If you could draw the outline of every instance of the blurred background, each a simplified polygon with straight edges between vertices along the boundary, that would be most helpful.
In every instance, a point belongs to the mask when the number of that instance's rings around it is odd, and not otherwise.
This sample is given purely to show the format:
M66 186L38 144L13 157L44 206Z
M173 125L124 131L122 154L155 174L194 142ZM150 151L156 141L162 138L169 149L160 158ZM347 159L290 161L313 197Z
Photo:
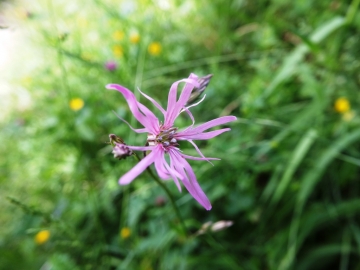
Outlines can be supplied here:
M238 0L209 1L201 0L85 0L69 1L53 0L19 1L1 0L0 5L0 184L0 269L300 269L360 269L360 110L360 30L359 0L332 1ZM211 140L198 142L205 156L222 158L211 166L208 162L190 161L199 182L213 205L212 211L206 211L185 191L179 193L172 181L166 182L176 201L191 236L185 239L178 231L178 220L163 190L145 172L128 186L118 186L117 179L136 164L136 159L117 160L112 157L108 134L115 133L131 145L144 145L145 138L129 129L112 111L139 128L121 94L104 89L107 83L118 83L136 92L137 87L165 106L170 85L177 80L188 77L191 72L201 76L214 75L206 91L206 100L191 110L198 124L223 115L236 115L238 120L230 124L231 131ZM192 146L185 144L181 148L188 155L198 155ZM223 230L204 229L209 222L218 224ZM177 126L184 127L192 122L184 115ZM228 224L220 221L233 221L232 227L222 226ZM153 109L152 105L141 97L141 101Z

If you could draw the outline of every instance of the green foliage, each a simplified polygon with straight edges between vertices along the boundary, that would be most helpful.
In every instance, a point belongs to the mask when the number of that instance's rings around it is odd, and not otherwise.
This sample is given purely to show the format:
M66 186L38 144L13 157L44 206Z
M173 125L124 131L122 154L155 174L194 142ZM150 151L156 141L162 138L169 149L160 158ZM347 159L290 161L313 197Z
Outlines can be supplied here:
M1 192L0 269L300 269L359 269L360 237L359 177L360 173L360 100L359 1L244 1L240 0L218 1L126 1L105 0L75 1L40 0L24 7L12 6L8 11L10 15L17 15L18 27L25 30L34 53L22 61L33 64L26 74L14 75L14 87L28 93L31 101L28 107L11 111L1 122L0 167ZM119 186L116 180L136 164L137 160L131 157L120 161L112 158L108 134L118 134L128 145L144 145L146 138L135 133L117 118L116 114L138 127L122 95L105 89L107 83L118 83L134 91L138 98L156 112L155 108L140 96L137 87L164 106L171 83L187 76L192 72L202 76L213 73L204 102L191 109L197 124L225 115L235 115L239 119L230 125L231 131L211 140L197 142L205 156L222 158L212 166L206 162L195 161L191 162L200 184L212 203L213 209L207 213L186 191L179 193L172 181L164 182L176 200L190 236L184 238L179 221L165 193L145 171L128 186ZM234 225L222 231L197 234L204 223L230 219ZM50 231L50 238L41 243L34 238L40 231ZM181 150L190 155L198 155L192 146L184 144ZM187 126L191 121L185 115L176 122L179 127ZM107 61L114 61L118 67L114 70L105 68ZM348 104L338 100L344 97Z

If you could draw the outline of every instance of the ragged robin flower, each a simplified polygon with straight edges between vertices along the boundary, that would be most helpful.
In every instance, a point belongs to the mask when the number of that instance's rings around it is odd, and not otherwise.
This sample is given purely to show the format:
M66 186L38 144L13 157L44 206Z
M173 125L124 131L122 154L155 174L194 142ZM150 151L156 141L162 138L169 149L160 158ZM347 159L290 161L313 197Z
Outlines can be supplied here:
M185 159L196 160L218 160L215 158L208 158L204 156L194 142L194 140L208 140L230 130L230 128L225 128L217 130L204 132L213 127L235 121L237 117L231 116L224 116L196 126L194 118L189 108L198 105L205 97L197 103L188 106L186 105L191 95L194 88L198 90L202 79L194 74L190 74L189 78L180 80L173 83L170 89L168 97L168 104L166 110L152 98L141 92L144 97L151 101L164 116L164 121L160 122L158 118L145 106L139 102L131 91L120 85L114 84L110 84L105 87L119 91L125 98L134 117L142 124L144 128L136 129L130 126L125 120L120 119L128 124L133 131L147 134L147 146L127 146L130 150L137 151L152 151L128 172L119 179L119 184L124 185L129 184L149 166L153 163L160 178L164 180L169 179L173 179L180 192L181 190L180 181L189 192L205 209L210 210L212 207L210 202L198 183L194 172L190 165ZM201 157L196 157L187 155L182 152L179 147L178 141L187 141L193 145ZM174 125L175 120L182 112L186 112L192 121L191 125L184 129L180 129ZM182 82L186 83L178 99L177 98L177 91L178 85ZM166 160L165 156L169 157L170 163Z

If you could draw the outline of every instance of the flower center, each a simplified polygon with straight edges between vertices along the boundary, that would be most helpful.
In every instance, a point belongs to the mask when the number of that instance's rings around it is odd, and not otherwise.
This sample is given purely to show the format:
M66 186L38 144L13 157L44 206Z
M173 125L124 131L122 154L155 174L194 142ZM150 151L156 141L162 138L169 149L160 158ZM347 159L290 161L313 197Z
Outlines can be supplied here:
M174 127L168 129L164 129L161 127L159 134L156 135L152 134L149 133L147 139L148 144L149 146L153 146L158 144L162 144L163 147L166 148L170 146L178 146L177 140L174 137L175 134L178 128Z

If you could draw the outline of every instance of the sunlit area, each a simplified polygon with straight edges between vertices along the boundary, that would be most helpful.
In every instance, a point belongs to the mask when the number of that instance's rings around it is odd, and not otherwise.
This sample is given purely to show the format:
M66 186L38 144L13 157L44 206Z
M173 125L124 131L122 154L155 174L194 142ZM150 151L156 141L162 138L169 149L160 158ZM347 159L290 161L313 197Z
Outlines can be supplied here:
M175 0L79 0L75 1L47 0L30 1L0 0L0 224L0 269L38 269L42 270L83 269L125 270L190 269L299 270L360 269L360 24L359 1L317 1Z

